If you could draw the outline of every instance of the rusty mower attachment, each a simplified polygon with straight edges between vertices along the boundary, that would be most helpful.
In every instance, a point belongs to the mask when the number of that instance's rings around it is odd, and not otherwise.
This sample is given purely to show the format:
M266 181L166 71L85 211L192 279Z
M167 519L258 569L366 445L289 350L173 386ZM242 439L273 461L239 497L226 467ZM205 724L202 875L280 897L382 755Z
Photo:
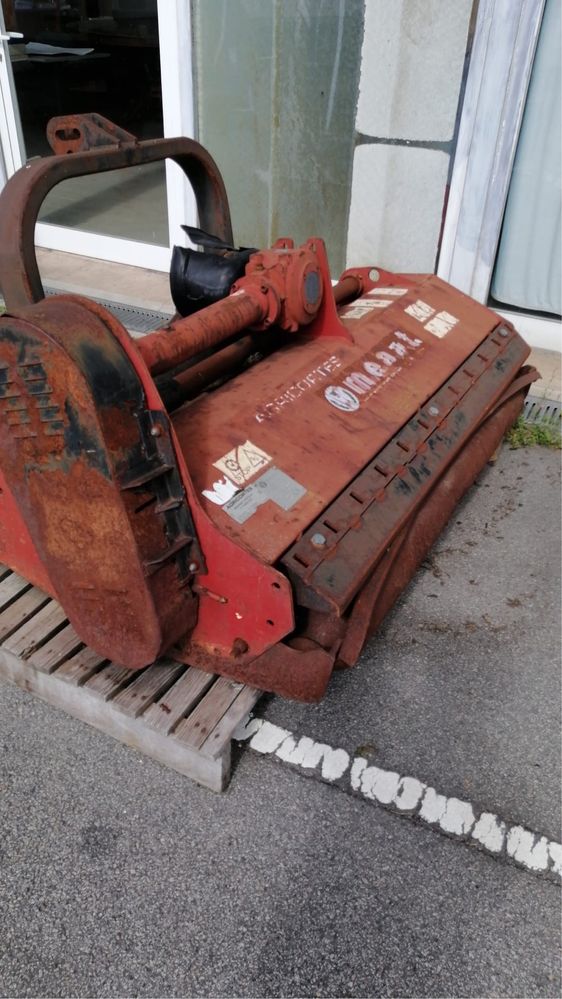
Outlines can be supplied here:
M282 238L270 249L234 248L226 190L215 162L197 142L183 138L142 142L96 115L50 122L49 134L57 155L29 163L11 178L0 198L0 282L8 311L0 318L0 560L59 600L80 638L102 656L136 671L166 652L177 659L289 697L312 701L322 697L334 666L353 666L367 638L382 620L517 415L536 372L524 365L529 349L510 324L433 275L395 274L366 267L347 270L333 289L324 244L315 236L299 247ZM135 341L106 309L82 296L67 294L45 298L35 258L34 228L44 196L63 179L166 159L175 159L195 189L201 229L189 233L204 251L175 248L170 282L178 313L168 325Z

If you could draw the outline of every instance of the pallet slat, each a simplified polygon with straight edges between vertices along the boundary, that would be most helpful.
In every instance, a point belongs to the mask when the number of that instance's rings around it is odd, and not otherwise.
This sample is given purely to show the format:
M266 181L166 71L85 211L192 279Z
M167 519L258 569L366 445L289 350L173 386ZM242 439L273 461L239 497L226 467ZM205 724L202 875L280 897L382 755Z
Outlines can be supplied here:
M144 670L122 691L116 696L113 702L114 708L133 717L137 717L157 698L166 690L169 685L185 671L185 667L177 663L158 663Z
M234 729L252 709L261 695L260 691L245 685L215 727L209 734L201 746L201 752L211 756L217 756L223 751L225 744L230 742Z
M77 652L70 658L60 665L56 672L56 679L76 686L80 686L90 679L93 675L99 671L105 660L92 650L88 648L83 648Z
M68 657L78 650L82 644L72 625L68 624L45 644L30 655L28 661L31 666L40 671L47 673L52 673L58 665L68 660Z
M192 713L179 724L175 732L175 737L197 749L201 748L207 737L241 691L243 684L231 680L221 676L199 703Z
M45 643L66 621L66 616L59 604L52 600L43 607L28 621L6 639L4 643L7 649L21 658L26 659L35 651L37 647Z
M170 733L181 718L187 715L215 680L216 676L189 666L187 670L158 701L149 706L143 716L143 720L153 729L166 734Z
M57 602L0 564L0 677L10 681L113 737L215 791L223 791L230 777L231 737L235 726L253 706L260 693L239 683L165 658L141 671L132 671L102 658L82 643Z
M34 615L42 606L48 602L49 598L39 590L32 588L24 593L4 611L0 615L0 642L3 642L6 638Z
M110 663L100 671L96 673L88 680L84 686L88 693L105 701L112 700L134 677L134 672L126 668L114 663Z
M0 581L0 611L2 610L20 594L29 588L30 584L22 577L15 573L11 573Z

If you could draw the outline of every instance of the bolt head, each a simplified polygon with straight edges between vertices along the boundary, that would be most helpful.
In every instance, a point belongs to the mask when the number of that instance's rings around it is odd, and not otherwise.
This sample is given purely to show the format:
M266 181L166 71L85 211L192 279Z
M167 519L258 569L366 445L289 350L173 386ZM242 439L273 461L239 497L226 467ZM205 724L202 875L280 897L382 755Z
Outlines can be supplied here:
M244 654L248 651L249 647L248 643L243 639L238 637L234 639L232 647L232 655L236 657Z
M160 436L162 432L160 426L156 425L151 428L150 432L151 436L155 437L159 437Z
M321 547L326 544L326 538L323 534L319 533L314 533L311 538L311 543L316 546Z
M198 572L199 566L197 562L191 562L188 567L189 571L192 573Z
M428 411L430 415L435 416L439 415L439 409L435 406L430 406L428 410Z
M499 333L501 337L507 338L508 337L510 332L507 328L503 327L499 329Z

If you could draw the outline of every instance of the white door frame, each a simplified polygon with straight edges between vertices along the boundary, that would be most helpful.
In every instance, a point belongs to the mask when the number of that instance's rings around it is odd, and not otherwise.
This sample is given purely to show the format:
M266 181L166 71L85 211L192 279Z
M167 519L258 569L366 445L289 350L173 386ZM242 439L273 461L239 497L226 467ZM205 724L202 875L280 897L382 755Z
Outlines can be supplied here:
M35 241L37 246L98 258L117 263L134 265L166 272L169 268L173 243L184 242L184 235L179 227L181 223L196 224L195 201L189 184L175 164L166 163L166 179L169 232L168 246L161 246L40 222L36 224ZM183 136L194 137L194 121L190 0L158 0L158 19L162 96L165 137ZM0 144L5 172L9 178L25 161L25 151L7 43L0 40ZM4 183L0 159L0 186Z
M17 103L8 44L9 39L16 33L6 32L2 8L0 3L0 181L3 185L12 174L23 165L23 139Z
M192 20L191 0L158 0L158 15L161 63L162 95L165 137L183 136L196 138L194 81L193 72ZM197 225L197 213L194 193L182 170L173 161L166 161L168 219L170 246L188 244L187 237L181 228L182 224ZM165 270L169 269L169 260Z
M479 0L479 4L453 167L437 272L444 279L481 302L487 303L515 155L544 7L545 0ZM560 323L538 316L504 310L500 313L511 319L532 346L560 351Z

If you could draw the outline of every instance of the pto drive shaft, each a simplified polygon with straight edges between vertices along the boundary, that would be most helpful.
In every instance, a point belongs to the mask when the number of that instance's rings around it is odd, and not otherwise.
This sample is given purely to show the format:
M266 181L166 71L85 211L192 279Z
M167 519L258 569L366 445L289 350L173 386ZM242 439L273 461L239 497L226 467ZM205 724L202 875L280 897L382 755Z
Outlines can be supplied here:
M229 296L199 311L194 315L174 321L162 330L153 332L137 342L137 347L152 374L159 375L198 355L215 348L246 329L263 330L275 324L286 330L294 332L314 319L322 302L323 286L316 249L306 244L296 249L283 245L253 255L248 263L245 276L234 285Z

